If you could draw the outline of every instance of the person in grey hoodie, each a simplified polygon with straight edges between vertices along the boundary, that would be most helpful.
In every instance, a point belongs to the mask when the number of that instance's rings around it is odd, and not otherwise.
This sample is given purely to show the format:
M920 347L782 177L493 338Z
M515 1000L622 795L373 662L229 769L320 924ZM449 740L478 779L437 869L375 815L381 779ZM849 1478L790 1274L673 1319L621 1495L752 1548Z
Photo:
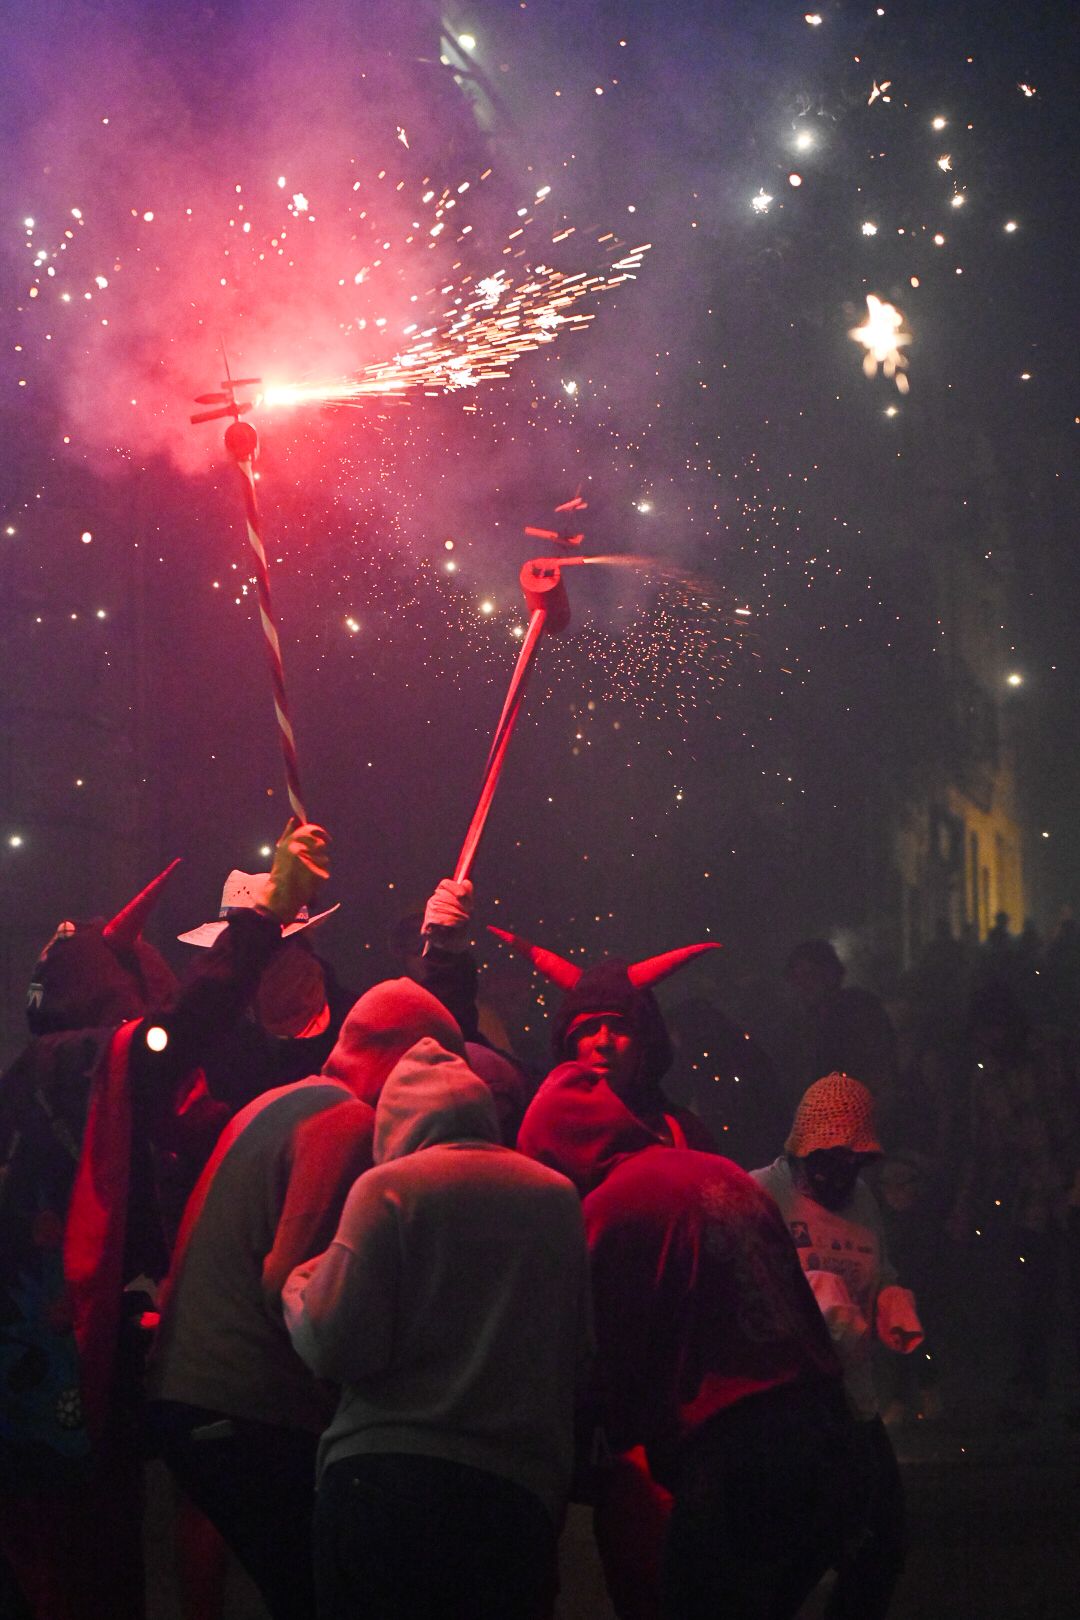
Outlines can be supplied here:
M491 1092L460 1058L428 1037L412 1047L387 1079L376 1109L374 1168L356 1180L327 1253L293 1271L283 1291L284 1317L296 1350L315 1374L343 1386L338 1409L320 1444L315 1538L318 1611L322 1620L368 1615L383 1620L538 1620L550 1613L555 1591L557 1536L572 1474L574 1399L588 1364L591 1340L586 1252L579 1200L568 1179L502 1146Z

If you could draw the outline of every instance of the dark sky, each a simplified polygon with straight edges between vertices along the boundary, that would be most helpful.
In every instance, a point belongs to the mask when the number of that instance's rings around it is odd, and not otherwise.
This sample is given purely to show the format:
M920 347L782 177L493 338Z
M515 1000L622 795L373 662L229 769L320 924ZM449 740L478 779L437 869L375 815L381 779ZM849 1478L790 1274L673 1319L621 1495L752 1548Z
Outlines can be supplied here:
M142 775L143 858L188 856L169 919L181 927L212 913L227 868L255 868L283 818L281 777L235 483L216 426L189 428L190 397L220 380L219 340L243 374L314 383L393 355L409 320L436 322L467 277L603 270L621 245L652 244L636 280L589 303L594 321L517 362L507 379L437 397L257 412L264 521L310 810L336 833L341 912L325 942L359 981L392 920L452 868L517 645L526 524L555 527L554 507L581 490L586 551L660 557L670 575L582 568L569 577L575 621L543 649L476 873L482 915L555 946L648 953L706 933L730 942L732 972L768 965L798 935L858 928L862 857L851 830L917 774L937 692L925 514L972 546L993 530L1011 594L997 653L1025 678L1014 697L1031 817L1051 831L1039 880L1048 915L1079 894L1071 738L1077 720L1075 386L1075 43L1062 5L827 5L814 26L795 5L519 4L481 0L443 19L475 77L455 85L434 8L367 4L153 5L38 5L7 22L3 255L5 468L0 560L9 702L53 706L8 747L0 854L25 908L66 882L92 910L96 864L79 858L119 811L118 772ZM871 292L899 306L911 331L909 393L864 374L849 332ZM428 192L454 198L453 227L431 239Z

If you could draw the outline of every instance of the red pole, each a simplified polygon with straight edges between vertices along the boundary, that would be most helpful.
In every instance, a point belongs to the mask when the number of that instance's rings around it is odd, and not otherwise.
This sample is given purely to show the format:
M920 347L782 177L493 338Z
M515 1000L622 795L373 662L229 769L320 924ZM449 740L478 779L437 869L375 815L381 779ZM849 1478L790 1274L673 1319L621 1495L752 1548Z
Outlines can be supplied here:
M462 846L454 874L455 881L461 882L468 878L479 844L501 772L507 749L520 709L525 685L547 616L545 608L536 608L532 615L488 756L484 777L476 807Z
M485 825L513 731L521 708L527 681L539 642L545 630L558 633L569 621L569 606L557 561L553 559L535 559L524 566L520 574L527 606L531 609L530 621L489 751L479 797L455 869L455 881L462 882L469 876Z

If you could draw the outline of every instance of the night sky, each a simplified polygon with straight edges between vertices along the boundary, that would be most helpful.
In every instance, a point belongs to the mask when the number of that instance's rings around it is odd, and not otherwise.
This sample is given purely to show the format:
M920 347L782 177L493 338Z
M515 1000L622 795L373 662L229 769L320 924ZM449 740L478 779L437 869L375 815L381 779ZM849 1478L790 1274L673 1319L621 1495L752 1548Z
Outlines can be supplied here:
M6 20L2 248L4 337L0 627L6 676L0 847L9 907L6 949L29 962L64 910L91 913L123 902L118 850L143 880L175 853L187 858L163 919L175 931L212 915L228 868L258 869L284 818L284 792L235 472L221 448L221 423L191 428L192 397L221 383L221 342L236 373L307 390L303 403L258 406L260 497L308 807L335 835L337 916L321 943L357 987L385 968L385 932L453 867L526 616L516 578L526 557L559 549L522 533L525 525L584 532L584 552L652 558L649 568L571 570L572 626L544 645L477 865L478 915L563 951L651 953L697 937L726 941L725 964L694 971L722 995L816 931L842 940L865 921L863 834L886 798L915 785L935 731L941 645L926 559L933 544L984 545L1009 597L1003 623L988 628L1002 667L1023 677L1009 692L1029 828L1049 831L1032 884L1044 929L1080 894L1077 800L1076 331L1075 38L1061 4L667 5L484 1L443 14L422 4L40 4ZM426 330L444 334L485 281L490 318L543 267L600 278L645 243L640 270L574 305L586 326L549 324L503 378L333 404L368 367L400 361ZM864 371L857 341L870 293L904 313L908 389ZM555 517L576 493L587 509Z

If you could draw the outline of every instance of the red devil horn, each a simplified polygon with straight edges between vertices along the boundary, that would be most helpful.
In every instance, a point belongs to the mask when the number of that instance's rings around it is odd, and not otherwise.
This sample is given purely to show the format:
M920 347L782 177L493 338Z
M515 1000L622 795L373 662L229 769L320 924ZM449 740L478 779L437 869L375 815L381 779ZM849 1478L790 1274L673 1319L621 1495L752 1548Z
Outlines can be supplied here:
M517 952L529 958L536 968L564 990L572 989L581 977L582 969L564 958L545 948L534 945L522 937L488 924L489 931L509 945Z
M627 971L631 984L637 988L648 987L668 977L696 956L703 952L723 948L718 941L684 946L630 965Z
M177 858L104 926L104 936L110 943L123 947L130 947L138 940L165 884L181 861Z

